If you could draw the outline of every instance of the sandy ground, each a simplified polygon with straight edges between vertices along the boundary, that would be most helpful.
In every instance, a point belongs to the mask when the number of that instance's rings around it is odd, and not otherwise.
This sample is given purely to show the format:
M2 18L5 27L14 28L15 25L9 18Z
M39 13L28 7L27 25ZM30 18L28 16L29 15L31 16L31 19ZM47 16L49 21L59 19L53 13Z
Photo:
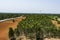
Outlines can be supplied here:
M51 39L46 38L43 40L60 40L60 39L56 38L49 38Z
M16 18L14 23L12 20L8 20L3 22L0 22L0 40L9 40L8 35L9 27L13 27L11 28L15 29L20 21L23 21L21 20L26 18L22 16L20 18Z
M60 23L59 25L58 22L54 20L51 20L54 25L58 28L60 27Z

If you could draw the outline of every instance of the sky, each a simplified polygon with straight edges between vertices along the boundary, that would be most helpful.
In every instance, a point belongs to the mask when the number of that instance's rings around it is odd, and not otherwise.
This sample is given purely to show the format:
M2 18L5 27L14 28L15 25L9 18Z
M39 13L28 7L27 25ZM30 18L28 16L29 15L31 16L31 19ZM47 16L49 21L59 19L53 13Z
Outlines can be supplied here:
M7 12L10 13L8 12L13 13L60 13L60 0L0 0L0 12Z

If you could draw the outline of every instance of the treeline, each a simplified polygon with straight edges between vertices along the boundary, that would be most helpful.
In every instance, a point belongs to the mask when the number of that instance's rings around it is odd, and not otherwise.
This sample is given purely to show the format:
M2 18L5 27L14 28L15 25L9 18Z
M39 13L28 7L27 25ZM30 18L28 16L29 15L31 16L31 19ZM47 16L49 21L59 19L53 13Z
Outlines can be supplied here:
M58 14L32 14L20 13L0 13L0 20L8 18L11 18L18 17L22 15L47 15L53 17L55 16L60 17L60 15Z
M0 20L10 18L19 17L23 14L19 14L15 13L17 14L9 13L0 13Z

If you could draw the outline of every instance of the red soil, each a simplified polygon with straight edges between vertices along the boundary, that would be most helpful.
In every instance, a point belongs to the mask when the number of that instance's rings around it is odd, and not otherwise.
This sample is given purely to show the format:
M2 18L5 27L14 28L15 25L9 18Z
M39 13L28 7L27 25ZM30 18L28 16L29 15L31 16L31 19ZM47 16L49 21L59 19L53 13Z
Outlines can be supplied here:
M11 28L15 29L20 21L23 21L21 20L26 18L22 16L20 18L16 18L14 23L12 20L8 20L3 22L0 22L0 40L9 40L8 33L10 27L13 27Z

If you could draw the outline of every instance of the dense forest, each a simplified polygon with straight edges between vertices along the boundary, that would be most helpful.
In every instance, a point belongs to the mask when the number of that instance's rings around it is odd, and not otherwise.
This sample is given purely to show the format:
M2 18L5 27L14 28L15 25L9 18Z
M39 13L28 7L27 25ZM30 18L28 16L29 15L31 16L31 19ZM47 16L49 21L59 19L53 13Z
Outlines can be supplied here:
M20 17L22 15L30 15L27 13L28 14L22 13L0 13L0 20L9 18ZM60 15L58 14L41 14L43 15L47 15L51 17L56 16L60 17ZM36 13L37 14L32 14L31 12L30 16L31 14L34 15L41 15Z
M11 13L0 13L0 20L9 18L20 17L22 14L15 13L17 14Z

